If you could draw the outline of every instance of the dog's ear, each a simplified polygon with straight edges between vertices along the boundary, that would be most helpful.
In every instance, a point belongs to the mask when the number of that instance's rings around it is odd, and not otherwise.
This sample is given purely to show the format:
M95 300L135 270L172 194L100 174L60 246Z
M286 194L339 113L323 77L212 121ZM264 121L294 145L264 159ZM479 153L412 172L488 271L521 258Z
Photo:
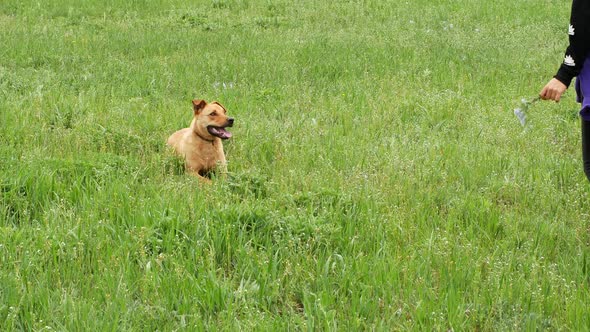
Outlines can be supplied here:
M196 115L200 113L200 112L207 104L205 100L197 99L192 100L194 113Z
M223 110L227 112L226 108L218 102L217 101L214 101L210 103L212 104L216 104L220 106Z

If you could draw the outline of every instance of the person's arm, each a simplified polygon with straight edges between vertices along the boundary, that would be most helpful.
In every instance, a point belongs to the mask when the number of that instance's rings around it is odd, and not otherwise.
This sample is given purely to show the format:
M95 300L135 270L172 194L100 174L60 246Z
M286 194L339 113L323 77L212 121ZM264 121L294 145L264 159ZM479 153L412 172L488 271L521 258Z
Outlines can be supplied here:
M566 51L564 61L554 77L568 87L573 78L579 74L590 49L590 0L573 0L569 31L569 39L570 43Z
M564 61L553 79L549 81L539 94L542 99L549 100L559 101L562 95L567 89L573 78L579 74L590 49L590 0L573 0L569 32L569 39L570 43L566 51Z

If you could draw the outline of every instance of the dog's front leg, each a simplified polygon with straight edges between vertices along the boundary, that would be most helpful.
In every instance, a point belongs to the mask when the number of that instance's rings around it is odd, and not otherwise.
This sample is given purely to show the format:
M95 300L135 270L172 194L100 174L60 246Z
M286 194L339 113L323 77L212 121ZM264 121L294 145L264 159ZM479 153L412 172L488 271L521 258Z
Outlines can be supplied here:
M217 170L219 175L225 178L227 177L228 173L227 163L225 162L218 162L217 166Z
M217 147L218 159L216 165L216 170L217 168L219 174L224 177L227 177L228 172L227 163L223 149L222 145L221 144Z

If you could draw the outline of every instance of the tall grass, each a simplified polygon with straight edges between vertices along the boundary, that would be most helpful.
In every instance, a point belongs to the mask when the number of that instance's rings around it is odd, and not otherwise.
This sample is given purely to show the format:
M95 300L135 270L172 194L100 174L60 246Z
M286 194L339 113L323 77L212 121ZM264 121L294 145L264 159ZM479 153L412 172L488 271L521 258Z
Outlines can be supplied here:
M571 91L561 104L537 103L530 112L531 130L523 131L511 111L523 97L532 97L556 70L565 45L569 2L494 1L298 1L217 0L213 1L3 1L0 7L0 330L282 330L286 329L333 330L584 330L590 328L589 293L589 189L581 168L577 107ZM192 98L221 101L236 119L233 138L224 144L231 174L206 186L182 172L181 163L165 149L166 136L190 123Z

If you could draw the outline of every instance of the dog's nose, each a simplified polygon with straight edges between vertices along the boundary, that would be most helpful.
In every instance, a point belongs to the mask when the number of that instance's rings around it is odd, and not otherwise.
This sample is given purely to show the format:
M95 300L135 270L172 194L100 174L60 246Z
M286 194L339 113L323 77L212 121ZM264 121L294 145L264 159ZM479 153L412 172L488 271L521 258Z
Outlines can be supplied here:
M228 121L228 126L231 126L229 127L233 126L234 120L234 118L228 118L227 123Z

